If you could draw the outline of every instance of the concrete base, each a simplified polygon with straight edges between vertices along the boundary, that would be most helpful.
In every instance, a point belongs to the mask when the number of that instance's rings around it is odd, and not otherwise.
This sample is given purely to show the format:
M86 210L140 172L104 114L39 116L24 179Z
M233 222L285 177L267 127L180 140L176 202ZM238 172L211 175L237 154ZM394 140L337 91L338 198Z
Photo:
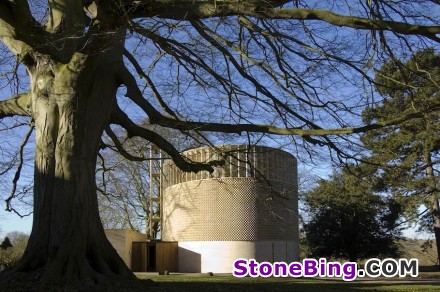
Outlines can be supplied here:
M298 244L292 241L278 240L274 241L257 241L253 242L249 241L184 241L178 242L178 271L185 273L205 273L209 272L218 273L231 273L233 269L233 262L238 258L254 259L259 262L265 261L272 262L280 261L289 262L295 261L299 259L298 250Z

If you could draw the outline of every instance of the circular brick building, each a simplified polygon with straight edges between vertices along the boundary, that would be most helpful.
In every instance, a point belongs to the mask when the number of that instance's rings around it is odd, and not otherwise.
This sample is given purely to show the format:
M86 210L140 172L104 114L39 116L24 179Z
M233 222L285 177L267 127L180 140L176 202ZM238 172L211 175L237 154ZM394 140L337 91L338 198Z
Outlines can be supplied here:
M260 262L293 261L298 259L298 208L297 185L297 160L289 153L274 148L259 146L230 145L218 147L217 152L210 148L204 147L186 151L182 154L191 161L204 162L225 158L226 162L224 166L216 168L212 174L205 171L197 173L187 173L180 171L170 160L164 164L164 190L162 206L162 241L178 241L178 271L183 272L207 272L228 273L232 271L232 262L238 258L253 258Z

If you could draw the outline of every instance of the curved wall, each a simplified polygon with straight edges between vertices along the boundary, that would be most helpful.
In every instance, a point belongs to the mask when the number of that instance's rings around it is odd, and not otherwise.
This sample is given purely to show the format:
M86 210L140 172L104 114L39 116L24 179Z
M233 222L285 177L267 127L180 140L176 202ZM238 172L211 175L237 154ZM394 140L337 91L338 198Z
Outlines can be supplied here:
M178 263L180 272L188 272L205 273L209 272L220 273L232 273L232 265L235 259L240 258L254 259L259 262L265 261L270 262L282 261L289 262L294 261L298 259L298 246L296 241L275 240L273 241L187 241L179 242L178 247Z
M207 162L215 160L225 160L225 165L220 167L216 167L214 173L210 174L207 170L196 173L181 172L172 161L167 161L164 165L163 171L166 179L165 185L170 186L184 182L203 179L232 177L236 178L251 177L264 181L269 180L275 183L279 181L297 186L297 163L295 158L291 154L281 150L262 146L232 145L225 145L214 149L207 147L202 147L193 149L183 152L183 155L189 160L196 162Z
M298 256L298 210L296 159L288 153L279 150L261 146L249 148L245 146L234 145L221 147L227 154L227 163L212 175L205 173L194 174L181 172L171 162L164 166L165 177L168 181L162 200L162 241L179 241L179 272L232 272L232 261L238 258L254 258L261 261L289 261L296 260ZM200 148L184 152L185 156L195 161L204 162L219 158L216 154L212 154L208 148Z
M203 240L222 241L288 240L297 240L298 217L297 212L297 202L293 193L287 200L278 198L276 193L272 194L270 188L254 178L222 178L220 179L207 179L182 183L167 188L163 200L163 228L162 239L166 241L199 241Z

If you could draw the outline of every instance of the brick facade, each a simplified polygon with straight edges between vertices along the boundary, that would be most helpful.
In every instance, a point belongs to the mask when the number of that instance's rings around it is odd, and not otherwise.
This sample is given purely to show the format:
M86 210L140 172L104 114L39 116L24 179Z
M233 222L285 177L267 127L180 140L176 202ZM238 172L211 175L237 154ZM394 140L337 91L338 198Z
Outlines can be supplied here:
M164 170L167 183L163 197L162 216L163 224L162 239L166 241L247 241L270 240L290 240L298 242L298 215L297 174L296 159L287 152L267 147L258 146L249 148L242 145L222 146L222 150L227 153L227 163L222 167L217 168L213 174L203 172L198 174L181 172L171 163L165 164ZM220 157L210 149L206 147L183 152L185 156L194 161L205 162Z

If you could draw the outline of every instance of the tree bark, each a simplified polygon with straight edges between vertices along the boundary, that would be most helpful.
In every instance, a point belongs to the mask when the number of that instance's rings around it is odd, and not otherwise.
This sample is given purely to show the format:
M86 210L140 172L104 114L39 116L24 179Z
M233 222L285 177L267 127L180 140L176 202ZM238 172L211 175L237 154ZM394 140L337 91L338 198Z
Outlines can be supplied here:
M432 206L431 211L433 218L433 225L435 239L436 243L437 257L436 261L438 266L440 263L440 208L439 204L438 191L436 185L433 168L431 156L430 152L424 153L424 160L426 167L426 175L428 180L429 186L429 191L431 195L432 199Z
M436 196L434 199L433 209L434 229L434 234L436 242L437 256L437 264L439 267L440 269L440 211L439 200Z
M6 273L4 279L12 285L18 281L27 283L26 290L56 287L65 287L76 289L97 290L105 287L120 290L116 287L127 289L127 282L135 282L135 278L106 238L99 216L96 192L95 173L96 161L102 134L109 121L119 83L116 77L122 63L122 51L123 45L122 41L97 54L89 56L76 53L67 64L59 64L45 56L41 56L35 66L29 70L31 82L31 105L36 134L35 139L36 147L35 156L33 225L29 242L23 257L16 267Z

